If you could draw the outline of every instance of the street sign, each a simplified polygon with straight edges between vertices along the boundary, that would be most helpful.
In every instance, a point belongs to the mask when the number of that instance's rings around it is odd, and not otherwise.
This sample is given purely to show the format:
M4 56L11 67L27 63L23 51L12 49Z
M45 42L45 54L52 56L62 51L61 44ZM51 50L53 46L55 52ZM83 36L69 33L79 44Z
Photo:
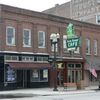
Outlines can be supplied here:
M80 44L80 38L78 37L76 38L68 38L66 44L67 42L67 49L70 50L76 49Z

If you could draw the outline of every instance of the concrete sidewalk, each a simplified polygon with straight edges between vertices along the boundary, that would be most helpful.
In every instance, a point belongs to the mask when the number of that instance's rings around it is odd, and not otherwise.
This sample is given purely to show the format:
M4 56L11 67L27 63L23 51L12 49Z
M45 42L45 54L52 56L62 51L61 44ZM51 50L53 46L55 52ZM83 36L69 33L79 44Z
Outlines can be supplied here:
M0 91L0 95L11 95L20 94L29 95L27 94L31 95L44 96L48 95L46 96L51 95L66 95L71 94L69 95L73 94L77 94L80 93L78 94L82 93L86 93L97 92L94 90L98 89L98 86L92 86L88 87L84 87L86 88L82 90L77 90L74 88L68 88L67 90L62 87L58 87L58 91L53 91L53 88L39 88L33 89L35 88L31 89L20 89L14 90L4 91Z

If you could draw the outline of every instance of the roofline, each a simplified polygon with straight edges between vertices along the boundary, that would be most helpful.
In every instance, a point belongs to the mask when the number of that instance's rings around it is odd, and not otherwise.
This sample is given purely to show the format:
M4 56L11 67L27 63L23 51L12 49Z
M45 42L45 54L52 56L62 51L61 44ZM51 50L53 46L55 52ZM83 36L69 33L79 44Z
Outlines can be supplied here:
M69 24L67 23L72 23L79 26L89 27L92 26L98 28L100 28L100 25L93 24L91 23L83 22L76 20L75 20L68 18L58 16L44 13L43 12L39 12L30 10L17 7L15 7L3 4L0 4L1 11L9 12L14 13L25 15L33 17L36 17L45 19L57 22L64 23Z

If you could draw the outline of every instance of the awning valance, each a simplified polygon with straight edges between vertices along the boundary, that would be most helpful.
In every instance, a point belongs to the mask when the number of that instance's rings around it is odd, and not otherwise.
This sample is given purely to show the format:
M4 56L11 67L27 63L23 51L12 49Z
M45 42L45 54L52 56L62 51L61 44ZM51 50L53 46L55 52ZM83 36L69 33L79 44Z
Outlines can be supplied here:
M10 67L14 69L36 69L41 68L39 69L46 68L51 68L50 64L47 62L42 62L44 63L40 62L8 62L5 64L9 64Z

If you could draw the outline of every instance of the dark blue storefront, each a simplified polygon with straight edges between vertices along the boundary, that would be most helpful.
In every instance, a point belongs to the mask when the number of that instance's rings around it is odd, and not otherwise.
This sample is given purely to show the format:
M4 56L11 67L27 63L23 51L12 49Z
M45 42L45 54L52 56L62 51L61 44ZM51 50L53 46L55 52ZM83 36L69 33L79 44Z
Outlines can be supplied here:
M4 54L0 54L0 76L1 74L0 79L0 90L6 90L22 88L33 88L44 87L48 87L50 85L49 78L49 72L51 68L50 63L49 65L48 61L38 61L40 60L35 61L34 60L36 60L37 57L38 59L43 58L44 60L48 60L48 55L43 56L41 55L34 55L36 56L27 54L26 55L24 54L25 55L19 54L10 54L6 53L8 54L2 53ZM28 61L28 58L32 59L32 57L35 58L35 59L32 61ZM26 59L25 57L27 57L27 61L22 60L22 57ZM11 56L13 59L12 61L10 58ZM17 56L17 61L16 59Z

